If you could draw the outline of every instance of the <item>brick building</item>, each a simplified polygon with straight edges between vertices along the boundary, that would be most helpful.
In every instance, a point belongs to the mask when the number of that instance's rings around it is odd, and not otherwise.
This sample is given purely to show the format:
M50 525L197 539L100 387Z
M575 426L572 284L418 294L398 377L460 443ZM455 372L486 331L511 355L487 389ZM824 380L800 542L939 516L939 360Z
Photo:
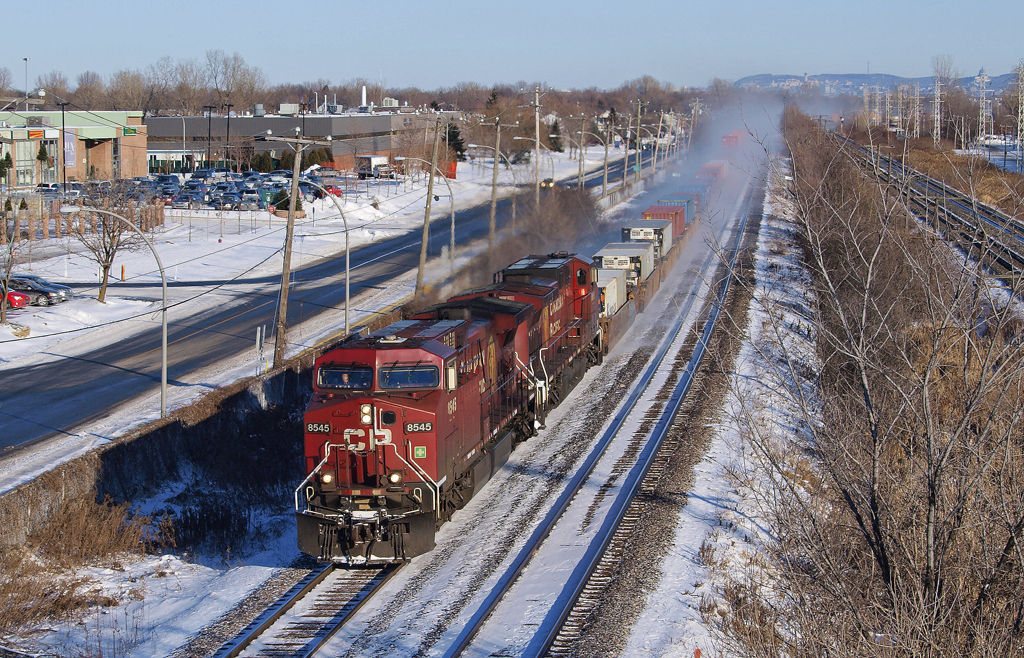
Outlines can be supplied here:
M142 111L32 111L0 112L0 157L10 153L14 166L5 184L24 188L47 182L106 180L147 175L147 138ZM45 150L45 158L40 161L41 147Z

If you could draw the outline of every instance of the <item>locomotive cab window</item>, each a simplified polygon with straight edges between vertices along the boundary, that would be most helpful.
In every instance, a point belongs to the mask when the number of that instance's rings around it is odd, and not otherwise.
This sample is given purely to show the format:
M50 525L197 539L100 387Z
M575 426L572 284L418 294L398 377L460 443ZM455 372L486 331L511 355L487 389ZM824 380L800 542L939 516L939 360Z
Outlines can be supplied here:
M317 387L324 389L359 390L366 390L372 387L373 370L367 367L326 365L320 367L317 373Z
M380 388L385 390L427 388L437 388L440 384L438 367L431 365L395 365L382 368L378 375Z
M587 273L585 269L581 268L577 270L576 277L576 281L577 285L582 286L587 285Z

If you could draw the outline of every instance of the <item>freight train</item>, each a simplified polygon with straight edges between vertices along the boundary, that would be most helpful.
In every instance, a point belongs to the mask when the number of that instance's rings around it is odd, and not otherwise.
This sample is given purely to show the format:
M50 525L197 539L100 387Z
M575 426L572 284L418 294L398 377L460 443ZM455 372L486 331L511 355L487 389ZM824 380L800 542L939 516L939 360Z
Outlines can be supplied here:
M352 335L314 361L313 392L304 415L305 478L295 491L299 549L323 561L358 563L406 560L433 549L436 529L472 498L505 463L516 445L534 435L548 413L580 380L588 367L598 364L657 288L662 273L678 254L687 223L676 216L625 245L609 245L592 260L564 252L523 258L494 274L493 284L468 290L373 333ZM623 288L611 301L608 284ZM652 239L658 240L658 258L654 260Z

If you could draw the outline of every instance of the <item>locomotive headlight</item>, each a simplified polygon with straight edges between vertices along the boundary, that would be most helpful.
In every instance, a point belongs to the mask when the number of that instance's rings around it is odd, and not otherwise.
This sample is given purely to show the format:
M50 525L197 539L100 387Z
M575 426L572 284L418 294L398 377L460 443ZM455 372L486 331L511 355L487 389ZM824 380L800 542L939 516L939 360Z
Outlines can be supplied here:
M397 470L395 471L391 471L388 476L388 481L391 485L396 486L400 485L403 481L402 472Z
M372 404L362 404L360 407L360 420L363 425L372 425Z

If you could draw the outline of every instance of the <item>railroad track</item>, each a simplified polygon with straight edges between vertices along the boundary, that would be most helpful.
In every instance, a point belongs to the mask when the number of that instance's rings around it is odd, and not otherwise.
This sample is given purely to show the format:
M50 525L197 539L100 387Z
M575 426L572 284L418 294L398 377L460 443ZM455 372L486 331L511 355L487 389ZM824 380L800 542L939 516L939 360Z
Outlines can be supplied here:
M401 563L377 568L343 568L332 564L313 572L293 587L234 638L213 654L214 658L233 658L244 656L267 658L297 658L311 656L343 627L346 622L401 568Z
M597 487L581 526L589 525L597 519L592 509L604 498L613 498L600 521L600 526L549 610L529 643L518 656L567 655L605 586L612 580L615 567L621 560L625 546L640 518L640 510L632 503L640 493L651 490L664 469L671 446L667 444L668 430L694 382L694 375L707 353L706 346L718 320L728 290L755 190L748 187L739 224L734 233L732 244L725 255L729 266L713 287L715 291L714 301L709 306L704 324L688 358L679 354L671 364L666 360L670 347L684 343L680 350L686 350L684 322L697 298L696 293L691 294L642 376L640 385L636 386L549 513L520 551L517 557L443 656L450 658L470 653L474 655L506 655L488 639L476 639L492 614L503 601L584 486ZM629 443L599 485L591 480L599 460L628 420L639 425L632 433ZM648 395L645 408L638 404L658 371L665 366L672 370L659 391L653 396ZM717 254L711 253L700 268L703 275L709 272ZM723 225L719 238L720 244L727 225Z
M843 144L854 149L855 159L863 169L871 171L883 181L892 184L901 191L908 206L915 214L942 229L972 254L1012 272L1024 270L1024 222L980 202L975 198L907 166L897 159L880 154L846 139Z
M683 303L659 347L646 366L637 384L555 503L479 606L463 613L471 618L460 629L451 629L452 634L460 633L444 655L460 655L517 579L587 481L604 452L628 419L635 418L637 404L661 366L685 366L684 372L667 377L672 385L663 385L640 415L643 431L626 430L632 433L630 444L605 478L600 496L614 499L614 514L594 514L591 521L600 527L599 538L585 557L587 574L577 576L562 590L575 592L570 598L560 597L557 614L568 618L578 599L584 608L588 599L577 596L580 582L592 589L601 584L602 576L594 556L613 555L620 539L637 520L621 491L629 489L629 498L647 489L642 474L665 469L655 458L662 444L649 438L653 430L662 439L690 384L708 336L717 319L717 310L705 320L703 336L697 340L692 358L669 357L671 347L684 340L690 328L684 324L698 298L698 285ZM214 655L219 656L311 656L342 628L352 615L398 570L395 566L369 576L371 570L324 569L297 586L257 620ZM734 244L726 254L733 262L750 206L752 191L748 190L740 227L735 231ZM730 281L725 276L712 287L718 289L712 309L719 309ZM712 251L700 267L700 276L707 276L717 259ZM530 655L542 654L551 640L538 634L546 646ZM720 244L731 222L724 222L718 240Z

